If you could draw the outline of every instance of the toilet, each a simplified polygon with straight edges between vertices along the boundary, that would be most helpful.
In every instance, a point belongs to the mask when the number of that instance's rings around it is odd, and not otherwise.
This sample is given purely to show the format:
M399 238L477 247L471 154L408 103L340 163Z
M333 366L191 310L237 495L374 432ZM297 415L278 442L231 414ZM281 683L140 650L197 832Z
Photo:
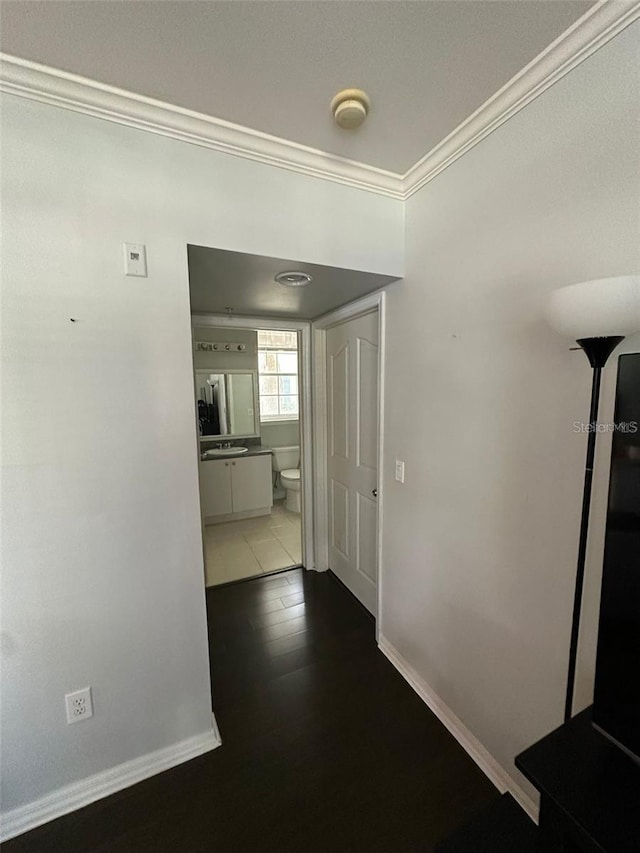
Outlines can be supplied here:
M280 483L285 492L286 507L290 512L301 513L300 476L299 461L300 455L298 446L273 447L272 464L273 471L278 472Z

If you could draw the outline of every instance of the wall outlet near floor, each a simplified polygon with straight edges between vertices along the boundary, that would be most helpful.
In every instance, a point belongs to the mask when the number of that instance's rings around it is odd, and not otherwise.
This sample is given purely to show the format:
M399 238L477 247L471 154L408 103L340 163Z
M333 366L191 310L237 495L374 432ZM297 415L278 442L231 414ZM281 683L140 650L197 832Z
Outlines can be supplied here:
M82 689L65 695L65 699L67 719L68 725L76 722L87 719L93 716L93 708L90 686Z
M404 461L396 460L395 463L395 479L397 482L404 483L405 477L405 465Z

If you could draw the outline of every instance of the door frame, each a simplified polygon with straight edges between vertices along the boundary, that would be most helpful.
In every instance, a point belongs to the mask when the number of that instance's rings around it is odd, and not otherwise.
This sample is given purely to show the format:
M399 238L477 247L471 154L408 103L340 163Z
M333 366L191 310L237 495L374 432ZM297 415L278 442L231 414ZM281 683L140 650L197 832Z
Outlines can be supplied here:
M384 468L384 415L386 294L384 290L380 290L347 304L312 321L312 363L314 404L313 411L315 507L316 569L325 572L329 567L328 477L327 432L326 413L328 409L326 363L326 333L329 328L371 312L377 310L379 339L378 360L378 424L377 521L377 573L376 586L377 600L376 639L380 633L382 605L382 576L383 508L384 494L381 486Z
M282 318L246 317L213 314L191 314L191 328L206 326L255 330L259 329L297 331L299 343L298 359L299 369L299 391L300 403L299 420L301 471L302 525L302 542L303 564L306 569L315 570L317 566L314 533L314 470L312 432L313 424L311 370L311 322Z

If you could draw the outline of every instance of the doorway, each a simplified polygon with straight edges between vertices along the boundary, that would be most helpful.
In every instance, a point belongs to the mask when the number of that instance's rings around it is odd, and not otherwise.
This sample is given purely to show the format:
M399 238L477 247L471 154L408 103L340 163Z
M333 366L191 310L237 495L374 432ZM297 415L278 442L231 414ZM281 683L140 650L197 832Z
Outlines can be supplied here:
M206 587L210 587L280 571L297 566L313 567L313 539L308 535L311 477L305 466L310 428L308 389L309 362L309 323L211 315L192 315L195 387L198 415L199 472ZM240 432L229 430L224 436L218 429L238 423Z

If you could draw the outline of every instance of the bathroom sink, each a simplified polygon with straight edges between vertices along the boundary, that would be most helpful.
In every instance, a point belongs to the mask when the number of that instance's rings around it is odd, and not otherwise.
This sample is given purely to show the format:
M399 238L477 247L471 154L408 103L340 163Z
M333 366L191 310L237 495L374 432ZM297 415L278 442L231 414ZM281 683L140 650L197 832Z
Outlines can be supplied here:
M202 455L203 459L214 457L235 455L248 452L248 447L229 447L227 448L215 448L205 451Z

